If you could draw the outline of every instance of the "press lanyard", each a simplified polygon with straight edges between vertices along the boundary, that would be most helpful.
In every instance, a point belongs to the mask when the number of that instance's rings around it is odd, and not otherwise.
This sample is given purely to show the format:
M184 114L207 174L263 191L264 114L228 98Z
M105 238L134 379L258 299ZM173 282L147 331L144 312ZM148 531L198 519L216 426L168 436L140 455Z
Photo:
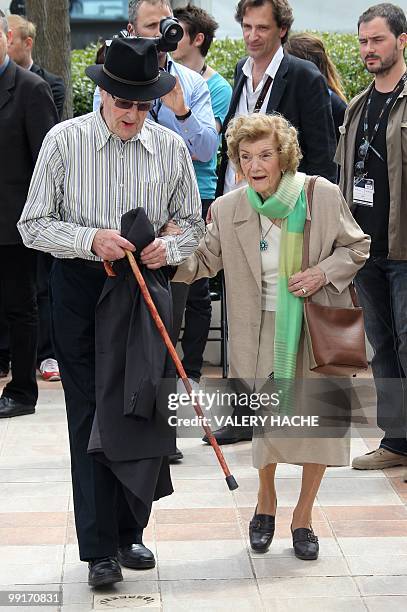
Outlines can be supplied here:
M370 93L367 101L363 125L363 132L364 140L362 146L366 152L366 156L378 132L384 113L392 102L395 101L401 92L407 79L407 72L405 72L396 86L386 99L380 113L373 130L371 137L369 139L369 127L368 122L369 110L373 94L373 87ZM384 161L381 155L375 151L383 162Z
M273 79L274 78L268 75L266 80L254 106L253 113L259 113L263 104L267 94L271 86ZM248 98L246 95L246 102L248 114L249 114L249 109Z

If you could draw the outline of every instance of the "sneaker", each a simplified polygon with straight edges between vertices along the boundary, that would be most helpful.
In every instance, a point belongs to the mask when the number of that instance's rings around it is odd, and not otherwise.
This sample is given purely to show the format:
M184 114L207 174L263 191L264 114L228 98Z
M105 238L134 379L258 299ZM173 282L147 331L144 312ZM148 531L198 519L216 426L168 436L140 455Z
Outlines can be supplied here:
M54 358L49 358L42 361L39 368L43 380L48 381L60 381L60 375L58 363Z
M401 455L390 451L381 447L364 455L354 458L352 462L352 466L354 469L365 470L375 470L404 465L407 465L407 456Z

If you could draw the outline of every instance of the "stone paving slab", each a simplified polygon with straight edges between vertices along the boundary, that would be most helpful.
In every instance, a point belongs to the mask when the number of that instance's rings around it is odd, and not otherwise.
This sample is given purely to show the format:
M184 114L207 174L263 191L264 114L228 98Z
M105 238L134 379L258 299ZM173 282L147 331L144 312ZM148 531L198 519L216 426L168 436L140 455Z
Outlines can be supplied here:
M256 504L257 472L251 467L251 443L246 443L224 448L225 455L241 487L233 494L228 491L212 450L198 439L179 440L186 459L172 468L175 490L173 495L156 503L144 538L157 557L157 568L143 572L124 569L124 581L103 592L106 597L135 596L154 602L136 610L235 612L243 611L304 612L360 612L397 612L407 608L407 486L402 480L403 470L396 468L378 472L360 472L346 468L329 469L318 496L313 519L314 528L320 539L320 558L315 562L302 562L294 557L290 535L291 516L300 486L301 469L297 466L278 466L276 484L279 501L275 539L266 555L253 554L248 545L248 524ZM65 412L61 384L41 382L39 406L35 415L0 421L0 589L49 590L63 589L64 606L15 607L11 609L62 612L86 612L98 609L125 610L119 606L106 608L87 585L87 566L79 561L73 515ZM375 447L377 440L354 439L351 444L354 456Z

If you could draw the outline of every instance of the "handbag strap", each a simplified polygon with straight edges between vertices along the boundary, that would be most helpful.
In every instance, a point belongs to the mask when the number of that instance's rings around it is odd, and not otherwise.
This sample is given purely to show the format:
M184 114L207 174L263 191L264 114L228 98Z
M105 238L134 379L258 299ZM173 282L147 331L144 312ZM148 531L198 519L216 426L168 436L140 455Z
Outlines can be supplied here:
M308 212L304 227L303 242L303 249L301 270L304 271L309 268L309 257L310 235L312 216L312 211L313 197L316 180L318 179L318 175L314 176L311 176L308 183L307 196L307 206ZM354 307L360 307L359 302L353 282L349 285L349 289L352 301ZM304 302L310 302L312 298L308 297L304 297Z
M310 234L312 215L312 211L313 195L316 181L319 176L311 176L309 179L307 191L307 214L308 212L304 226L303 240L303 244L302 263L301 270L304 271L309 268L309 252Z

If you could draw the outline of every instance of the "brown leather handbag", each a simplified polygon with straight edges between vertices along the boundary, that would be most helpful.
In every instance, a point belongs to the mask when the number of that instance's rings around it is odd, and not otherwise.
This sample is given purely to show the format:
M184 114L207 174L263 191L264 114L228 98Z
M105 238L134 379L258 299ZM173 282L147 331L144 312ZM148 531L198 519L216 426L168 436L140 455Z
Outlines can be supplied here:
M333 376L348 376L367 369L368 365L367 361L363 313L362 309L359 305L357 295L352 283L349 288L353 307L337 307L321 305L313 302L311 297L304 298L304 325L310 360L310 369L317 373ZM307 194L308 206L311 219L307 219L304 228L304 237L302 267L302 272L309 267L309 253L310 231L312 219L312 203L315 184L318 177L314 176L310 178Z

